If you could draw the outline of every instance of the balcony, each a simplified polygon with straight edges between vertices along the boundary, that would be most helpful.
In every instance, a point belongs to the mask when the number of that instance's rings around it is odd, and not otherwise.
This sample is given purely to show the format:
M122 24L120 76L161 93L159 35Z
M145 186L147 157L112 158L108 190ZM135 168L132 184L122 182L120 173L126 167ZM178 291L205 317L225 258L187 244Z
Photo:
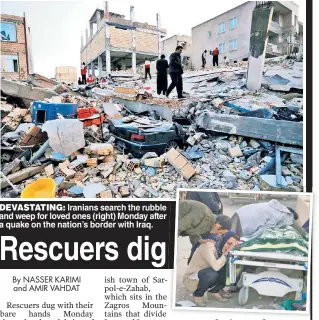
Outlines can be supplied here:
M281 34L282 32L282 28L279 23L278 23L274 21L272 21L270 26L269 31L270 31L277 34Z

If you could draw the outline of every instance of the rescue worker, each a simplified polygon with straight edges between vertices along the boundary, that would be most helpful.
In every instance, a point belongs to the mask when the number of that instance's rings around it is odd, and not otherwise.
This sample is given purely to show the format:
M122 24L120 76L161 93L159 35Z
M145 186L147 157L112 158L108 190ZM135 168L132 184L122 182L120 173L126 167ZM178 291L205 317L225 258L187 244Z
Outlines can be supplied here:
M92 83L94 82L94 80L93 76L94 75L90 74L86 81L86 83L89 83L87 84Z
M157 94L159 95L163 92L164 96L166 93L168 84L167 77L167 72L169 67L168 62L165 58L165 56L166 55L162 54L160 59L156 61L157 77Z
M182 99L185 97L182 95L183 91L183 79L182 81L183 67L181 61L181 55L183 48L182 46L177 46L175 52L170 55L169 71L170 75L172 81L166 93L166 97L168 97L172 90L176 87L178 95L178 99Z
M86 84L86 78L87 68L85 64L85 62L83 62L81 68L82 84Z

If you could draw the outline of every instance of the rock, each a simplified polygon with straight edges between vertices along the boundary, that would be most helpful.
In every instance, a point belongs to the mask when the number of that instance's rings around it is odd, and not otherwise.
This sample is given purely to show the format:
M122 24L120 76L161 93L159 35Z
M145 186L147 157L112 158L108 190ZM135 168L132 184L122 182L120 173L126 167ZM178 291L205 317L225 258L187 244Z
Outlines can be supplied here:
M235 178L231 177L226 177L226 188L229 189L236 189L237 187L237 182Z
M145 189L141 187L139 187L134 191L134 195L139 198L144 198L146 193Z
M222 162L230 162L231 161L229 157L225 155L219 154L219 160Z
M223 176L226 178L229 177L236 178L236 177L230 170L226 170L223 172Z
M260 146L260 145L255 139L251 139L249 143L252 148L258 149Z
M165 184L161 186L160 189L168 192L173 192L175 189L176 188L176 184L166 184L165 186Z
M197 111L201 110L203 106L201 102L198 102L195 108L196 108Z
M216 149L220 149L224 151L227 151L229 148L230 147L228 142L226 141L218 141L216 142L215 143L215 147Z
M303 165L303 155L291 153L290 155L291 161L297 164Z
M243 155L241 150L239 146L238 145L236 146L228 149L229 153L232 157L233 158L237 157L241 157Z
M246 141L242 141L240 144L240 148L243 149L247 147L248 145Z
M243 169L240 173L240 177L244 180L246 181L250 179L252 176L251 172L244 170Z

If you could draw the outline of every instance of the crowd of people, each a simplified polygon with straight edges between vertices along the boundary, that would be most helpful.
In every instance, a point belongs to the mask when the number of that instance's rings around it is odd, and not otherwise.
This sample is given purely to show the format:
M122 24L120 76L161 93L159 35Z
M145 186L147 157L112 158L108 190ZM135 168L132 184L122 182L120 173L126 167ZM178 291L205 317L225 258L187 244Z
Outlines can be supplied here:
M303 237L306 237L306 231L297 224L298 215L296 211L283 205L277 200L274 199L268 202L251 204L240 207L231 217L223 214L223 206L218 193L210 192L198 192L193 191L182 193L179 204L178 236L189 237L191 245L191 249L187 268L183 278L183 282L187 290L192 293L194 302L197 306L202 307L206 306L207 299L222 302L228 302L231 296L230 288L226 287L226 266L227 258L232 250L239 244L241 239L256 237L262 233L265 229L273 227L293 226Z

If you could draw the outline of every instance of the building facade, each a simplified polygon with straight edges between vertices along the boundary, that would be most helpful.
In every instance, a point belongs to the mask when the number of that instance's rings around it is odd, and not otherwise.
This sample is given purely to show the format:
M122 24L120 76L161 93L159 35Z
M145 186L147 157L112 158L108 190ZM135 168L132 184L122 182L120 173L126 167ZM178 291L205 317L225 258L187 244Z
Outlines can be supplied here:
M56 67L55 74L55 80L58 82L63 83L61 82L68 84L77 83L78 79L77 74L77 69L76 67L68 66L58 66L60 67Z
M150 25L146 23L136 22L134 7L130 6L130 19L125 19L125 16L118 14L109 11L108 2L105 1L105 10L97 9L89 21L90 25L90 30L86 29L85 44L82 36L81 47L81 63L85 62L88 68L88 73L103 75L108 75L111 71L131 69L132 73L136 73L136 66L144 63L145 59L156 60L161 53L160 40L166 36L166 30L161 28L159 14L157 14L157 26Z
M207 66L212 66L212 58L211 51L218 47L220 52L219 61L222 62L224 55L232 61L238 61L246 60L250 54L250 34L252 18L252 13L256 5L256 1L248 1L212 19L192 28L192 34L193 46L192 59L194 68L199 69L201 66L201 54L205 49L209 53L207 60ZM303 32L303 27L299 20L299 6L292 1L273 1L274 8L272 20L270 27L268 45L266 51L266 56L270 57L285 54L289 54L294 46L302 44Z
M33 74L31 50L31 39L30 28L26 26L26 21L25 17L1 14L0 32L1 34L1 76L13 80L26 80L30 72Z
M181 35L175 35L166 39L162 40L161 45L161 50L163 54L165 54L166 58L168 59L171 53L175 52L176 47L178 46L182 46L183 48L182 58L182 62L185 67L185 69L191 68L192 42L192 38L191 36Z

